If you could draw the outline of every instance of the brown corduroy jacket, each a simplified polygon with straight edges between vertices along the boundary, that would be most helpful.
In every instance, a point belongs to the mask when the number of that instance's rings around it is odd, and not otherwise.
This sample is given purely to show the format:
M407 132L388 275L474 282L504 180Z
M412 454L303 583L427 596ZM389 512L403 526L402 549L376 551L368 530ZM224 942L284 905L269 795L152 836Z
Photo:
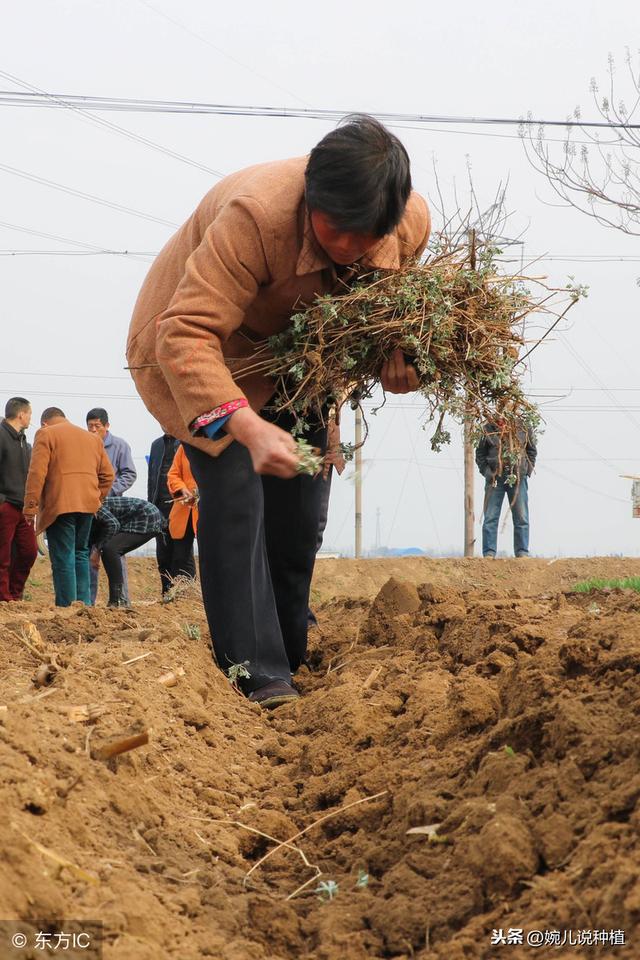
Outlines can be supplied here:
M260 410L274 392L273 382L262 374L240 375L257 348L267 337L285 330L295 309L312 302L316 295L333 291L339 285L334 266L315 239L304 199L304 174L308 157L303 157L257 165L226 177L207 194L188 221L171 238L152 265L137 300L128 336L127 359L139 394L165 432L217 456L232 439L213 440L191 437L189 427L194 419L225 402L246 397L253 409ZM424 198L413 192L399 226L376 244L358 264L364 269L395 269L424 250L430 233L430 214Z
M115 475L101 439L97 436L65 420L61 420L40 429L35 436L30 466L26 483L24 510L26 516L37 516L37 533L46 530L60 514L76 512L95 514L102 500L108 493L115 479Z

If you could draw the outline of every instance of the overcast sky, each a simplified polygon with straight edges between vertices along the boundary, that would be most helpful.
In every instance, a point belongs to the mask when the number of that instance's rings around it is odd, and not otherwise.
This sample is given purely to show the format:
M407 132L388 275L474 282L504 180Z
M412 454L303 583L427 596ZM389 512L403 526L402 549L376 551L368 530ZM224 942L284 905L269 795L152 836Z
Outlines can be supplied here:
M199 0L35 0L8 8L0 41L0 71L50 93L263 105L467 116L565 118L577 104L591 117L589 78L605 78L609 51L619 60L620 93L630 98L624 78L624 47L638 48L639 4L586 0L437 4L421 1L303 4L289 0L216 4ZM0 402L17 393L31 397L36 413L56 402L78 424L93 405L107 406L113 431L130 441L140 476L133 493L146 494L146 452L159 431L123 370L126 334L134 301L149 264L148 258L65 254L86 245L118 251L158 251L174 228L97 204L0 169L1 221L64 239L52 240L0 226L0 251L22 251L0 257ZM639 262L581 263L552 260L535 265L559 286L571 274L590 287L589 297L574 308L567 328L538 350L529 381L532 393L557 393L554 403L544 399L545 431L539 442L539 466L530 484L531 552L551 556L640 552L640 522L631 518L630 483L618 474L640 472ZM216 181L215 175L90 122L77 111L0 107L1 164L179 225ZM640 256L639 240L600 226L576 212L549 205L553 194L526 160L515 127L432 126L398 131L411 154L415 187L428 197L433 193L433 160L448 197L471 163L477 193L489 202L500 180L508 178L512 236L527 227L524 256ZM462 547L462 454L457 431L450 449L432 455L417 410L393 404L394 399L373 421L364 454L364 545L374 545L378 508L381 546L416 546L446 553ZM222 174L262 161L305 154L332 125L320 120L99 113L95 114ZM353 549L353 484L349 470L334 486L325 545L346 551ZM511 519L500 537L500 547L511 549ZM0 78L0 90L24 90L15 82ZM64 255L23 255L27 251L66 251ZM475 498L483 500L479 476Z

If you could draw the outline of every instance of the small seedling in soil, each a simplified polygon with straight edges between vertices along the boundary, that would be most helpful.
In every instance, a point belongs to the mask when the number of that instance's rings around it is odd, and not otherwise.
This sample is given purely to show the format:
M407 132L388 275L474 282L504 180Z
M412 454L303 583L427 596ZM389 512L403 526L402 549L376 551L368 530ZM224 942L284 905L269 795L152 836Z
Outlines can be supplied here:
M322 469L323 463L323 458L319 453L318 449L311 446L305 439L298 438L296 441L298 461L298 465L297 470L299 474L314 476Z
M238 689L238 679L249 679L251 675L247 668L249 665L249 661L245 661L237 664L232 664L226 671L227 676L232 685L236 689Z
M513 757L515 756L515 752L513 748L511 746L505 745L504 749L505 753L508 757Z
M356 883L356 888L367 888L369 881L369 876L364 870L360 868L358 872L358 877Z
M185 633L188 639L197 640L201 640L201 634L200 627L195 624L188 624L187 622L184 626Z
M338 892L338 884L332 880L325 881L321 881L314 891L320 900L324 902L330 901L336 897Z

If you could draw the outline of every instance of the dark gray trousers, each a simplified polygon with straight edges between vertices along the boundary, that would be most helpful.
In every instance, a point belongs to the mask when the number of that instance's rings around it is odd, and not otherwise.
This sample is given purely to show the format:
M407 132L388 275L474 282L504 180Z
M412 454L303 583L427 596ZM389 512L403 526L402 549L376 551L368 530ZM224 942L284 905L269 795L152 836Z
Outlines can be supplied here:
M246 693L277 678L289 681L306 655L309 593L316 552L322 495L326 483L319 477L299 476L288 481L256 474L247 448L235 441L216 458L186 444L185 449L200 493L198 539L202 593L216 660L225 673L234 664L246 663L251 678L239 681ZM326 444L326 426L311 429L305 438L324 451ZM279 420L278 425L290 427L288 421Z

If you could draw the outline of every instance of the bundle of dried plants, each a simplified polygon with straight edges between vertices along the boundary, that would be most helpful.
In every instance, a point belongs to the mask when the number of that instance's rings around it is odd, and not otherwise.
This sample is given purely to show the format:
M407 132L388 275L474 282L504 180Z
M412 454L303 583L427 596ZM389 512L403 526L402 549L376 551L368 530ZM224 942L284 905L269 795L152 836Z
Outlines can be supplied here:
M535 428L540 420L534 404L526 398L522 384L523 362L533 348L525 336L525 321L534 314L551 317L541 342L583 292L579 287L551 288L540 278L500 274L496 262L500 249L472 230L469 241L441 237L434 253L423 263L413 262L396 272L366 274L337 294L319 297L312 305L294 315L289 327L256 350L254 361L242 374L261 372L272 377L276 385L274 408L295 414L297 433L303 432L310 418L324 415L330 405L340 408L345 402L367 398L380 380L381 368L394 351L400 348L416 368L427 421L436 423L430 444L436 451L451 438L444 424L447 417L469 423L479 431L484 421L505 420L505 446L517 457L522 424Z

